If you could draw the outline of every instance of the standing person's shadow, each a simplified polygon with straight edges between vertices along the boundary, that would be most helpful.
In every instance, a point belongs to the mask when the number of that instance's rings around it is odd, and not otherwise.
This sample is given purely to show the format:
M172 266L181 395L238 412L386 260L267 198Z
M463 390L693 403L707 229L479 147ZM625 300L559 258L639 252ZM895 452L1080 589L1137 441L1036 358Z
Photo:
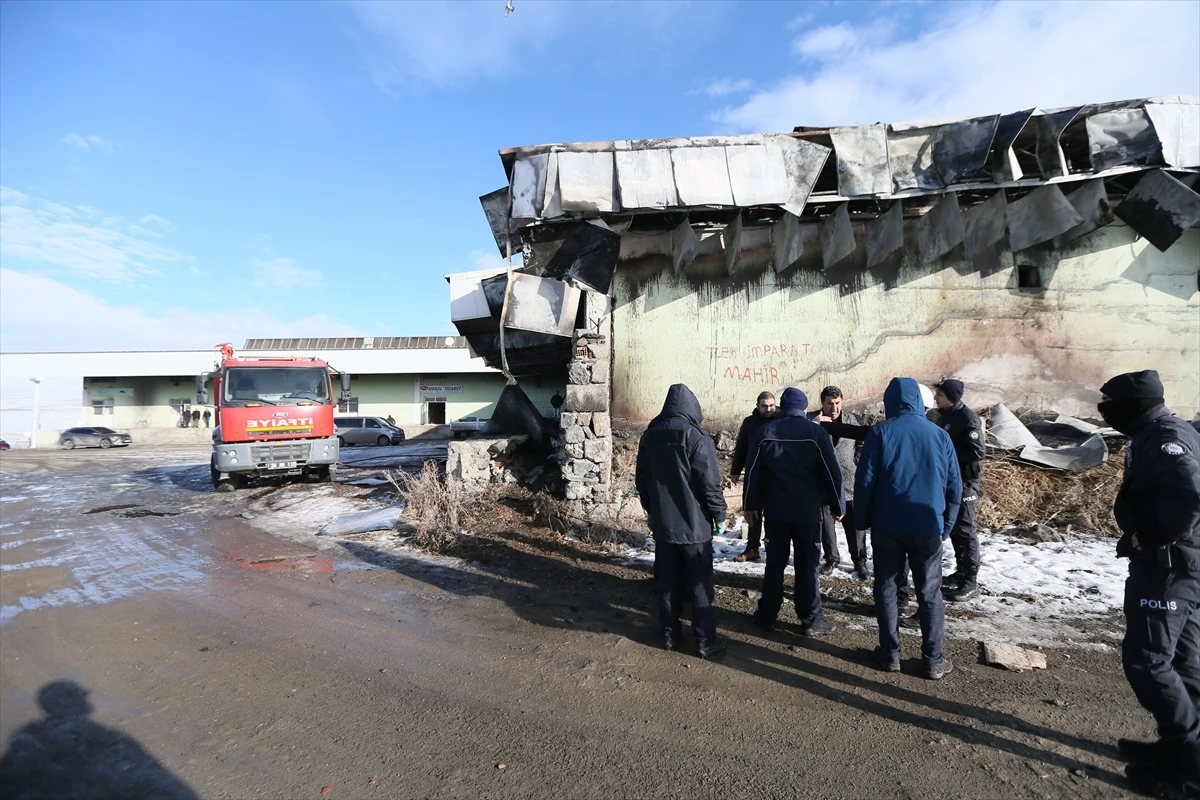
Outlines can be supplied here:
M45 714L44 718L25 726L14 734L0 762L0 796L6 800L34 800L40 798L171 798L198 800L198 795L147 752L132 737L89 720L92 709L86 689L74 682L63 680L46 684L39 690L38 701Z

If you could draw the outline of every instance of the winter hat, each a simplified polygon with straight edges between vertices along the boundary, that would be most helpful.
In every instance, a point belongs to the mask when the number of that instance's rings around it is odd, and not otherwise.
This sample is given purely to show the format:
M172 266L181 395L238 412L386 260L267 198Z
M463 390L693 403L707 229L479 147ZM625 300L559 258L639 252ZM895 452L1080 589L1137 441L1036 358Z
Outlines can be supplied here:
M792 387L784 390L780 398L779 404L780 408L795 409L802 411L806 410L808 406L808 399L804 392L797 388Z
M1144 370L1139 372L1126 373L1113 377L1102 386L1100 391L1111 399L1117 401L1133 399L1154 399L1164 403L1164 387L1156 370Z
M942 391L953 405L961 401L964 391L964 382L953 379L945 379L934 385Z

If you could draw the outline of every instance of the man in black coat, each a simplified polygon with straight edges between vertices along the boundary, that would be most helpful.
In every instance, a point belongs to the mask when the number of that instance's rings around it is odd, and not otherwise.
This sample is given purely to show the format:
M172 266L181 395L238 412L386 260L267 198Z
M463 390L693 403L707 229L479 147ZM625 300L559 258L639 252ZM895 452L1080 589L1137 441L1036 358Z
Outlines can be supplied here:
M702 411L694 394L683 383L670 386L661 412L650 424L640 440L634 482L655 541L654 574L664 646L668 651L678 648L681 637L681 608L686 596L693 604L692 624L697 656L711 658L725 652L726 642L717 636L713 601L714 597L712 532L716 525L725 521L727 508L723 493L717 455L713 440L701 429Z
M980 554L976 520L976 513L981 490L983 466L986 451L982 424L978 415L963 403L964 383L958 380L945 379L935 385L934 399L939 411L934 421L949 434L955 450L962 481L962 496L957 517L950 535L956 561L956 571L944 579L943 593L947 601L964 601L977 596Z
M744 419L739 429L731 464L730 476L732 484L737 485L741 477L750 443L759 429L774 417L777 409L775 396L770 391L764 391L757 397L755 411ZM734 559L739 562L756 561L760 558L759 550L761 543L762 519L757 515L753 520L747 519L748 532L746 549Z
M768 631L773 629L783 601L784 574L790 555L794 550L795 581L794 600L802 635L821 636L834 631L834 626L823 618L818 578L821 550L822 509L828 505L839 520L844 514L843 482L840 466L829 435L818 424L806 419L807 397L798 388L788 388L783 392L775 419L760 429L750 448L744 499L747 516L762 514L767 531L767 561L761 598L753 618L756 624Z
M1131 559L1125 594L1126 633L1121 649L1125 674L1139 702L1156 718L1159 739L1155 742L1120 739L1117 747L1130 763L1125 774L1139 790L1162 797L1200 797L1200 435L1190 424L1173 416L1165 404L1162 382L1155 370L1116 375L1100 388L1105 398L1097 407L1107 424L1130 437L1126 450L1124 478L1114 504L1114 516L1123 534L1117 545L1117 556Z

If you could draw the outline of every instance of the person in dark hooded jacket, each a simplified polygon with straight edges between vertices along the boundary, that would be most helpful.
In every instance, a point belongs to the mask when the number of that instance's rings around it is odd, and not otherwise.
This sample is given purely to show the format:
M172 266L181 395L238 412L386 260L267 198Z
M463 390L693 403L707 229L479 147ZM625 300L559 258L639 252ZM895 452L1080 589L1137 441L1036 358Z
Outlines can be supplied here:
M917 382L910 378L893 378L884 392L885 421L873 426L865 441L857 469L855 485L855 524L861 529L870 529L874 556L874 591L880 643L875 658L884 670L900 671L897 592L905 559L911 564L917 596L925 676L937 680L953 668L943 654L944 604L941 592L942 540L948 536L956 518L962 489L956 454L948 433L925 420L923 403Z
M960 380L944 379L936 384L935 401L939 410L934 422L948 433L956 451L963 488L958 517L950 534L950 540L955 554L956 568L954 573L945 579L944 595L947 600L956 602L970 599L978 595L978 575L980 567L980 549L976 524L976 513L981 493L983 469L986 451L983 426L978 415L963 403L964 384Z
M681 637L681 609L685 596L693 602L692 626L697 655L711 659L726 650L726 642L717 636L713 601L714 597L712 532L715 526L724 523L727 510L714 441L700 428L703 417L698 400L685 384L671 385L661 412L650 424L640 440L634 482L655 541L654 574L664 646L669 650L678 648Z
M767 561L761 598L753 618L762 629L773 630L783 599L784 572L790 556L794 550L795 580L794 601L802 635L819 636L832 632L835 627L823 618L818 580L821 552L822 513L824 507L830 508L838 520L842 518L845 508L841 470L830 436L816 423L806 419L807 397L799 388L788 388L782 394L775 420L760 429L751 445L746 476L744 500L747 516L762 514L767 534Z
M1126 450L1123 481L1115 500L1114 515L1123 535L1117 546L1117 556L1131 559L1124 597L1127 628L1121 649L1124 672L1139 702L1155 717L1159 739L1153 743L1121 738L1117 747L1129 762L1126 773L1133 785L1144 792L1166 797L1200 797L1200 435L1190 424L1172 415L1165 405L1163 385L1156 371L1149 370L1115 376L1100 388L1105 398L1097 407L1107 424L1130 437Z

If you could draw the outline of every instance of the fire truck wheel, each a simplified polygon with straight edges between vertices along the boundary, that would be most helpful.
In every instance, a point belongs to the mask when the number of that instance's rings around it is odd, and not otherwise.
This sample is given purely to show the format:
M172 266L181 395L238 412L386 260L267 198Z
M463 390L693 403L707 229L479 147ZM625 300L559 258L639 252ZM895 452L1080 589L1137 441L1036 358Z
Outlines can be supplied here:
M332 482L334 476L333 467L329 465L325 465L316 468L312 473L318 482L324 482L322 483Z

